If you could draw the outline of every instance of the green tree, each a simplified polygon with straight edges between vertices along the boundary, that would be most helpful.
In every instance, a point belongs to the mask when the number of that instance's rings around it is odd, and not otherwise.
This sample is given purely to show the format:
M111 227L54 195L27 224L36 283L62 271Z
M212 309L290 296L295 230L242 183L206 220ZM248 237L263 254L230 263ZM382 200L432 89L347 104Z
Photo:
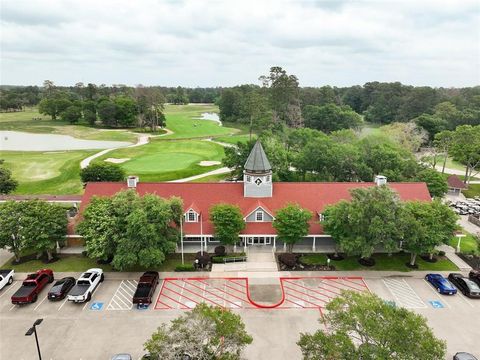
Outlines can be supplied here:
M214 228L214 236L221 244L229 246L235 245L238 241L240 232L245 228L245 223L240 209L238 206L229 204L216 204L210 208L209 212L210 220L213 224Z
M448 243L457 227L456 223L458 216L447 206L437 200L432 202L406 202L400 217L402 223L401 227L404 238L403 244L403 248L411 253L410 266L415 266L416 258L418 254L432 254L435 247L443 243Z
M0 194L8 194L12 192L17 188L18 184L18 182L13 178L12 177L11 171L3 166L4 160L0 158Z
M435 115L423 114L415 119L415 123L426 131L428 132L429 140L432 141L436 134L446 129L448 125L447 121Z
M95 162L80 170L80 176L83 183L92 182L110 182L123 181L126 176L124 169L120 165L111 163L103 162Z
M16 261L19 261L20 252L24 249L29 248L34 249L40 253L46 252L48 256L48 260L52 260L52 252L56 245L56 241L63 241L67 231L67 218L65 209L58 205L38 200L30 200L26 201L10 201L0 204L0 248L7 248L14 253Z
M240 316L220 307L211 307L201 302L192 310L171 321L171 325L162 324L144 344L145 350L162 360L177 360L188 354L191 359L220 360L241 360L241 352L247 345L252 343L253 339L246 331Z
M309 222L312 217L312 214L309 210L302 208L297 204L288 204L276 212L274 221L273 222L273 227L275 228L279 240L287 244L288 252L292 252L295 244L308 234L309 230Z
M325 219L322 224L325 232L331 235L341 250L349 254L358 255L363 259L370 258L375 249L381 246L389 253L396 251L402 236L399 226L399 220L402 208L398 195L386 185L366 188L351 189L351 202L343 201L327 207L324 212Z
M21 251L27 248L27 237L26 239L25 229L29 226L27 217L25 217L19 202L11 201L7 201L3 203L0 203L0 248L5 249L13 253L17 263L20 259L20 255Z
M117 105L110 99L106 98L99 101L97 109L99 118L104 126L114 127L118 126L117 113Z
M468 184L473 172L479 168L480 164L480 126L461 125L456 128L453 134L453 141L451 147L450 152L454 158L466 166L465 177L465 183Z
M141 197L133 190L121 192L110 198L98 198L94 197L83 213L83 219L78 228L79 233L84 237L88 255L93 258L112 259L112 264L115 269L123 270L137 266L144 268L156 267L162 264L165 259L165 255L174 251L179 236L178 227L182 211L181 199L176 198L164 199L152 194L148 194Z
M445 169L447 160L449 155L449 152L453 144L454 138L454 132L446 130L436 134L434 140L434 145L437 151L441 153L443 153L444 158L442 168L442 172L440 173L444 174Z
M73 105L71 106L70 106L61 113L60 114L61 120L68 122L72 124L76 123L80 120L82 116L82 112L80 107Z
M361 116L351 109L348 105L344 106L340 106L330 103L323 106L314 106L310 105L306 107L304 112L305 120L305 125L308 127L323 131L327 133L343 129L352 128L358 128L363 122Z
M135 101L133 98L126 96L117 96L114 100L116 107L116 119L119 127L131 127L135 126L137 117L137 106Z
M447 181L444 176L437 171L433 169L424 169L417 174L415 180L421 182L426 182L429 192L432 197L439 198L443 197L448 191L448 185Z
M446 345L445 341L437 339L427 324L426 318L402 307L393 307L375 294L346 291L326 305L326 314L324 318L328 332L319 330L313 334L302 333L298 342L305 360L367 359L405 359L440 360L446 357Z

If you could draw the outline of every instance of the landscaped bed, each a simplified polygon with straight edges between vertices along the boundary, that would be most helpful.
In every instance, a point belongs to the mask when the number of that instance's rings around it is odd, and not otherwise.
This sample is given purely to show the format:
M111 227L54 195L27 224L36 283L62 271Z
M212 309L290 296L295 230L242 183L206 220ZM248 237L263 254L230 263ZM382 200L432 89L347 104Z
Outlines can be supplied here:
M15 265L13 263L13 258L3 265L0 269L13 269L17 272L33 272L43 268L47 268L51 269L55 272L82 272L87 270L90 268L100 268L107 272L115 271L110 264L100 264L94 259L89 258L81 254L58 254L58 261L47 264L41 260L32 260ZM125 270L128 272L142 272L148 270L160 271L161 272L174 271L177 266L181 264L181 254L175 253L173 254L168 254L163 264L155 268L145 269L146 268L137 267ZM193 264L195 260L195 254L184 254L185 264Z
M316 270L325 271L329 270L344 271L372 270L373 271L401 271L406 272L414 270L425 271L457 271L458 267L445 257L441 256L437 256L437 262L428 262L417 256L416 264L418 265L418 269L411 269L406 265L410 259L410 254L401 252L392 255L384 254L373 254L371 258L375 261L375 265L371 266L364 266L359 263L359 257L347 256L342 260L331 260L330 265L330 269L327 265L327 254L315 253L295 253L297 260L295 266L287 266L279 261L279 257L282 253L277 254L277 260L280 265L280 270L287 271L312 271Z

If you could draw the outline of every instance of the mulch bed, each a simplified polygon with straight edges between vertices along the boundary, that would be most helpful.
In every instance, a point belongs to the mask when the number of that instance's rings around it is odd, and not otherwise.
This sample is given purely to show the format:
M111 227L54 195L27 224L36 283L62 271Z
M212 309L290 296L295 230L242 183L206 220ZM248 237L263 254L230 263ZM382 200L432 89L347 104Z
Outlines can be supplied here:
M474 269L480 269L480 256L474 255L468 255L460 253L459 252L458 256Z
M277 263L280 271L335 271L335 266L331 265L315 265L303 264L299 262L300 257L303 255L311 255L311 253L301 254L303 253L298 253L294 254L296 257L296 261L297 259L295 266L288 266L280 261L278 257L283 253L279 254L276 254Z

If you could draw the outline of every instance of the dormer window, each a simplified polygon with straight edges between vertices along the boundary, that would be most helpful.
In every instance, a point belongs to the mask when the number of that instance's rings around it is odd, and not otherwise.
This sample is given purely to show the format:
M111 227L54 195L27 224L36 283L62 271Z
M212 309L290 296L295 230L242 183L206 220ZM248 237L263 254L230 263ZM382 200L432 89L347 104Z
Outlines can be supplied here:
M185 221L188 222L198 222L198 215L194 210L190 209L185 215Z
M325 220L325 215L321 213L317 214L319 215L319 219L321 223L322 222Z
M256 211L255 218L257 222L263 222L264 220L264 215L263 211Z

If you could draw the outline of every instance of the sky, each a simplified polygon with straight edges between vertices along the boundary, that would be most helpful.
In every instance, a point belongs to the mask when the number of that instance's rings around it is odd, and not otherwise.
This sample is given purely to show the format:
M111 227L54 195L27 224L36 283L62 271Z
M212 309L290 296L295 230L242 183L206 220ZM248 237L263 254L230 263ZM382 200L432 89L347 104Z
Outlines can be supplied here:
M373 81L390 82L399 81L405 84L450 87L476 86L480 84L480 0L456 0L348 1L338 0L312 1L222 0L162 1L144 0L0 0L1 39L0 60L0 84L23 85L41 85L46 78L60 85L72 85L78 82L102 84L152 85L197 87L260 84L258 77L268 73L271 66L280 66L300 79L300 86L348 86Z

